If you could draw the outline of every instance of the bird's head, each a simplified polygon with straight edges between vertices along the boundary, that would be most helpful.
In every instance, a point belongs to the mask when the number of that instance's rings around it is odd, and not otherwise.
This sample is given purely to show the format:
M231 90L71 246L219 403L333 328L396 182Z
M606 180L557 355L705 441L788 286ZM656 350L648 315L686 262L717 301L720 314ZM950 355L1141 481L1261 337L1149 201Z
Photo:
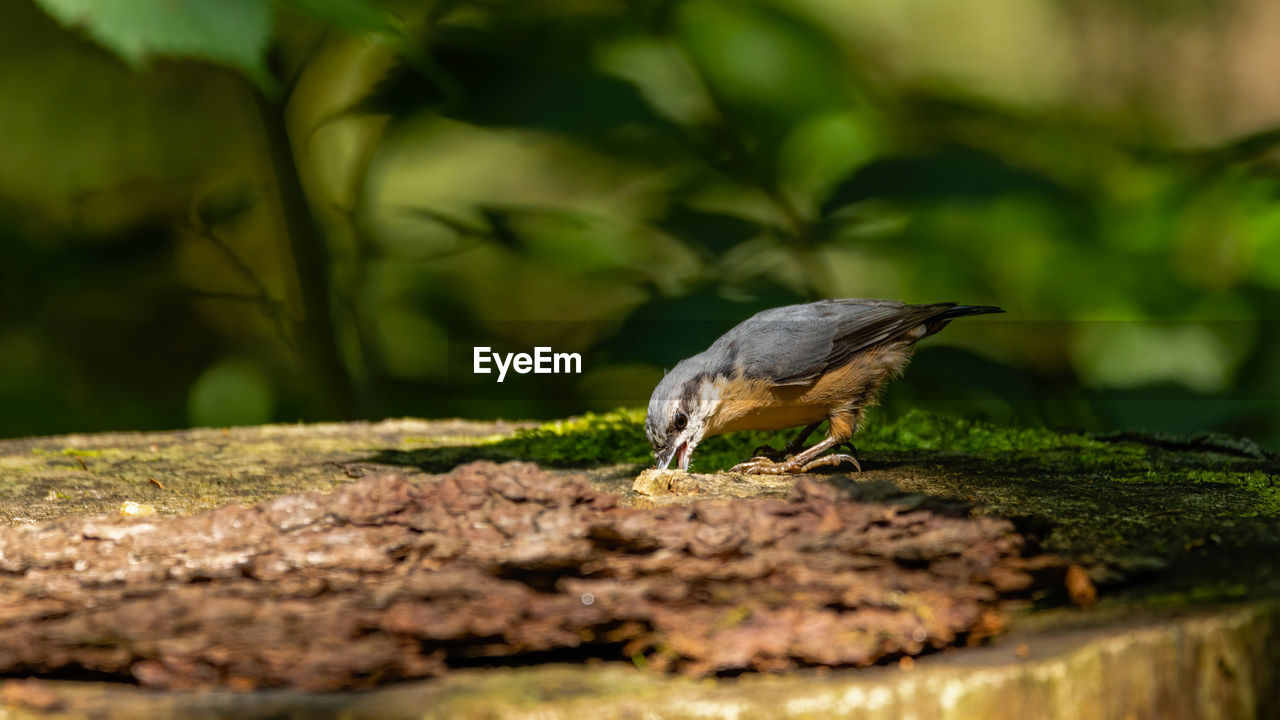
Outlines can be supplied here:
M651 396L646 417L646 433L653 452L657 469L666 469L674 458L680 470L687 470L694 449L703 437L709 420L716 410L719 400L712 374L700 369L699 356L683 361L663 377Z

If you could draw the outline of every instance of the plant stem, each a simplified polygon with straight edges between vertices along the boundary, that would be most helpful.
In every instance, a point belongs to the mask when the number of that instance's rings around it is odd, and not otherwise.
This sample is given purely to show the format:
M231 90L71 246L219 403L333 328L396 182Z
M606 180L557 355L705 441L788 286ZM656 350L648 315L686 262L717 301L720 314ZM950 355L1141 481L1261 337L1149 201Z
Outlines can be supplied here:
M354 393L337 339L330 299L331 289L330 259L327 245L302 188L282 104L255 90L254 95L269 152L303 310L295 323L302 361L318 388L313 395L322 414L334 420L355 417Z

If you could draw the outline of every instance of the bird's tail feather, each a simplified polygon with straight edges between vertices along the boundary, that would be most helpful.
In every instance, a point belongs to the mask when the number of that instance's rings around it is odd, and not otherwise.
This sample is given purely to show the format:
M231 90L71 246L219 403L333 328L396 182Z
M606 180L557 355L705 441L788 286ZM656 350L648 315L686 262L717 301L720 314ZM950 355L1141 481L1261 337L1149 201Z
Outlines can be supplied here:
M921 337L925 337L935 334L944 328L954 319L965 316L998 313L1004 313L1003 309L996 306L982 306L954 305L943 310L926 321L926 333Z
M1004 313L1003 309L997 306L983 306L957 305L947 309L941 313L935 316L935 320L948 320L965 316L985 314Z

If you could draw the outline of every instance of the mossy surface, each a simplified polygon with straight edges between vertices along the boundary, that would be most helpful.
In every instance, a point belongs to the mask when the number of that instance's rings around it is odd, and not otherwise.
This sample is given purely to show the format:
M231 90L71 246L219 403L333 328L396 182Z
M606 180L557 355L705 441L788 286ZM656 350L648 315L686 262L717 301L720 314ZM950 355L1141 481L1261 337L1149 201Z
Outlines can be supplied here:
M369 472L401 468L379 467L364 460L405 444L408 438L431 438L437 444L455 445L503 436L532 424L453 421L392 420L379 423L284 425L146 433L109 433L0 440L0 522L10 524L46 522L67 515L115 514L127 501L147 506L164 515L186 514L234 503L253 504L282 494L307 490L328 490Z
M866 472L847 475L856 481L887 480L913 493L960 498L973 504L975 512L1014 517L1046 548L1091 567L1094 578L1102 583L1155 575L1176 565L1196 566L1201 570L1179 579L1196 586L1196 574L1226 557L1206 584L1194 597L1236 598L1241 587L1280 585L1280 578L1261 579L1257 574L1271 552L1280 552L1280 460L1245 440L1212 436L1177 438L1136 433L1104 436L1039 428L1015 428L914 412L892 422L871 418L854 438ZM466 447L424 448L406 455L430 468L468 457L521 458L553 466L585 468L619 463L635 474L653 463L643 429L644 410L624 409L525 428L508 437L483 439ZM721 471L746 458L759 446L783 447L793 434L752 432L708 438L695 450L693 471ZM1166 595L1184 590L1165 588Z
M1244 440L1212 437L1182 438L1135 434L1095 436L1036 428L1012 428L915 412L893 421L872 416L855 438L864 473L829 472L831 478L891 483L909 492L964 500L977 512L1012 517L1044 548L1087 565L1097 581L1127 580L1185 564L1190 572L1159 574L1187 580L1167 593L1202 593L1198 585L1224 588L1214 597L1235 597L1241 584L1250 589L1274 583L1259 574L1280 549L1280 461ZM643 430L644 410L627 409L541 424L411 420L323 425L289 425L163 433L119 433L0 441L0 522L44 522L61 516L116 512L128 501L154 507L160 514L184 514L231 503L251 504L288 492L331 488L372 471L443 472L470 459L522 459L587 474L598 488L630 495L635 476L653 464ZM719 472L746 458L760 445L785 446L792 433L737 433L705 440L694 453L694 471ZM734 477L731 497L785 493L786 478Z
M1134 622L1180 622L1189 606L1217 614L1220 602L1264 598L1263 602L1229 607L1273 607L1280 591L1280 461L1244 440L1211 437L1181 438L1136 434L1097 436L985 424L914 413L893 422L873 417L855 438L864 473L827 472L828 480L864 495L890 484L914 494L963 500L976 513L1011 517L1032 543L1087 567L1102 587L1100 607L1088 613L1032 605L1015 617L1005 651L1012 673L1027 661L1012 648L1028 646L1034 660L1070 625L1107 622L1119 627L1106 652L1132 640ZM229 503L255 503L286 492L332 488L369 473L396 470L430 483L430 474L476 458L531 460L588 476L597 487L622 493L626 502L637 474L651 464L640 410L623 410L546 424L402 420L383 422L67 436L0 441L0 523L46 522L63 516L115 512L125 500L153 505L160 514L185 514ZM695 468L703 472L728 468L760 445L785 446L790 433L749 433L709 439L695 453ZM714 497L776 496L787 492L786 476L761 479L717 473L729 490ZM1239 637L1266 648L1262 634L1232 621L1205 631L1205 638ZM924 659L918 668L962 658L951 682L965 684L974 649ZM485 704L497 697L487 680L506 677L479 670L464 682ZM872 684L913 676L882 667L879 675L837 676ZM1170 638L1167 650L1181 652L1187 635L1166 633L1164 623L1151 631L1152 641ZM742 696L734 681L719 681L704 688L739 702ZM825 679L794 691L806 701L832 681ZM596 669L576 667L563 670L573 680L592 677ZM598 710L601 690L583 689L584 702ZM1133 662L1152 655L1153 649L1134 649ZM1238 678L1275 663L1252 663ZM992 696L1006 702L1008 687ZM639 690L624 691L628 704ZM1178 679L1169 688L1193 685ZM686 476L692 482L712 476Z
M947 418L915 410L897 421L881 422L872 417L854 439L859 450L877 452L909 452L957 455L1010 455L1021 458L1046 453L1070 453L1072 461L1084 465L1137 467L1145 457L1145 447L1137 443L1108 441L1081 434L1062 433L1047 429L1001 427L990 423ZM510 455L553 465L574 466L614 463L651 463L651 452L644 433L644 409L621 409L606 413L585 415L519 431L511 438L493 438L490 443ZM707 438L696 449L693 461L701 472L724 470L747 458L755 448L766 445L781 448L794 437L794 431L744 432Z

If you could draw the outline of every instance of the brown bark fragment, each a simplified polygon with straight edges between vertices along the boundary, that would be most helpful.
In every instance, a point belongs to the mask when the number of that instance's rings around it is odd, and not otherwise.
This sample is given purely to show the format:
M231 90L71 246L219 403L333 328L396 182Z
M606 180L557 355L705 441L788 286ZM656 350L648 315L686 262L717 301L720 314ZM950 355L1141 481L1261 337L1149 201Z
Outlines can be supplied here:
M185 518L63 519L49 526L0 529L0 672L38 674L84 670L133 678L143 685L168 688L289 686L317 690L370 686L397 679L439 676L452 667L646 655L652 666L690 673L784 670L799 665L865 665L999 631L1001 595L1023 591L1033 583L1032 572L1053 564L1023 556L1023 540L1005 520L963 517L915 503L854 502L830 484L801 479L789 498L636 509L619 509L617 497L597 492L582 478L551 475L530 464L475 462L419 485L393 474L372 475L327 494L311 492L281 497L258 508L228 507Z

